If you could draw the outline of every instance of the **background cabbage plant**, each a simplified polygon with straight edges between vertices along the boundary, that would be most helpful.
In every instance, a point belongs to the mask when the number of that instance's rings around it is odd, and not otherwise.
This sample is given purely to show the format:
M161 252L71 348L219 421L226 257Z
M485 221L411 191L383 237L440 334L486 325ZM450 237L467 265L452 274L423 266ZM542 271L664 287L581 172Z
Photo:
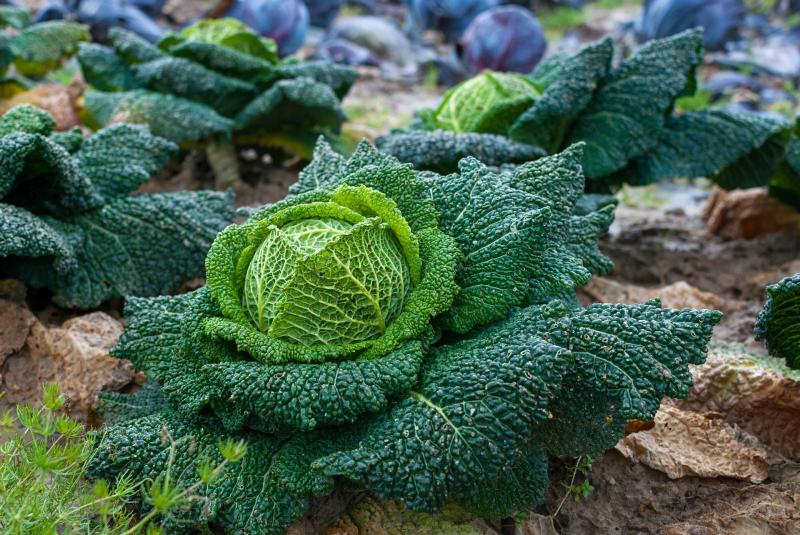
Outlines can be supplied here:
M588 190L603 191L622 183L641 185L668 178L708 176L725 189L753 187L782 180L791 182L782 186L782 190L799 190L796 176L781 172L784 161L792 161L792 125L785 119L772 115L713 109L676 114L676 99L696 92L695 69L702 59L702 31L692 30L646 44L616 67L611 64L614 53L611 38L592 44L574 55L550 54L529 75L484 72L450 90L436 110L424 110L412 126L377 139L378 148L422 169L453 172L460 157L473 155L492 165L526 162L538 151L542 154L554 154L578 142L586 143L582 160Z

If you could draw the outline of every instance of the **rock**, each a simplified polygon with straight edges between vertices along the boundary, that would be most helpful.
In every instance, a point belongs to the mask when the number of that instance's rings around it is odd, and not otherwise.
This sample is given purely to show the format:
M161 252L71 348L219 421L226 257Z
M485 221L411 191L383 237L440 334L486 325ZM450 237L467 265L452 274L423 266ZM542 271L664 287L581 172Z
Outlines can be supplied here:
M688 308L717 309L726 311L738 308L738 303L723 299L711 293L702 291L683 281L676 282L667 286L659 288L648 288L632 284L622 283L600 277L596 277L579 290L595 302L614 303L642 303L656 298L660 298L664 307L673 308Z
M335 22L330 31L329 38L347 40L369 50L382 60L387 61L400 67L414 65L415 61L414 54L409 41L400 29L391 21L382 17L368 16L356 16L342 19Z
M536 513L529 513L529 514L522 523L517 525L516 535L559 535L558 531L556 530L553 517L541 515Z
M49 327L34 319L24 346L18 351L7 358L2 370L2 388L7 394L1 403L14 404L39 399L42 384L56 382L69 401L69 410L72 415L84 421L89 420L91 407L95 404L99 391L121 389L139 378L130 362L112 357L108 354L122 331L122 324L101 311L66 320L60 327Z
M30 330L35 321L33 314L24 306L9 300L0 298L0 367L5 362L7 357L20 350L23 346Z
M795 482L772 482L756 485L743 481L724 478L713 479L694 477L671 479L665 474L643 464L631 462L613 448L593 464L589 479L596 489L588 497L579 501L566 500L557 521L560 526L568 526L562 531L565 535L590 534L635 534L664 535L667 525L672 535L766 535L777 534L796 535L800 519L800 486ZM563 496L563 488L552 484L547 506L552 512ZM687 530L679 531L679 526L686 526Z
M727 191L715 187L705 207L703 215L711 232L728 239L750 239L768 234L780 233L800 235L800 212L770 196L766 189L761 188Z
M631 434L622 439L615 448L627 458L639 462L664 473L673 479L689 476L696 476L709 478L726 477L760 483L768 477L769 465L767 452L725 421L720 414L711 413L701 414L666 405L661 407L656 415L654 429Z
M730 345L718 345L712 347L705 364L693 367L694 385L685 400L670 400L673 405L684 410L722 414L727 422L738 426L787 457L800 461L800 371L788 370L783 360L758 355L740 346Z

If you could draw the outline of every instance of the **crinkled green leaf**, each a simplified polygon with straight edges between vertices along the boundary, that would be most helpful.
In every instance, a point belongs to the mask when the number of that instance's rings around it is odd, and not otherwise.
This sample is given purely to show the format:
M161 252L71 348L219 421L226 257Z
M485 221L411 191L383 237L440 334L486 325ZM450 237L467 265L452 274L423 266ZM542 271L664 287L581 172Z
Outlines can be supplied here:
M534 504L543 503L548 486L548 458L538 445L523 449L514 463L491 480L482 481L460 500L464 508L476 515L485 518L494 518L511 516L528 509Z
M232 362L206 365L202 371L210 383L216 385L219 402L234 408L249 426L270 432L292 429L307 431L319 426L351 423L362 414L380 412L386 408L390 397L411 387L417 381L417 374L427 346L418 341L412 341L385 356L370 360L352 360L315 364L264 365L256 362Z
M250 81L260 80L269 76L273 68L271 62L230 48L205 42L191 41L177 43L169 47L169 52L175 57L188 59L219 73L228 76Z
M47 272L50 268L55 271L54 277L65 277L76 267L76 261L72 254L72 248L67 238L41 218L26 210L9 204L0 203L0 257L23 257L39 260L29 264L27 268L30 276L40 278L44 276L48 278ZM45 274L38 273L44 269ZM0 258L0 266L4 260Z
M770 355L785 359L789 368L800 369L800 273L783 279L777 283L766 287L767 300L756 321L755 334L756 340L765 340Z
M541 62L531 76L544 90L541 96L522 114L511 124L508 134L511 139L519 142L542 147L550 153L556 152L563 146L563 142L572 122L591 100L598 85L607 74L613 54L613 42L609 37L599 42L590 45L574 55L553 54Z
M39 134L45 136L51 135L56 126L56 122L50 114L40 109L30 105L21 105L13 108L0 116L0 137L13 133Z
M340 100L344 97L358 77L358 71L350 67L323 61L312 61L294 62L285 60L273 68L269 78L277 80L301 78L310 78L331 88Z
M125 63L131 65L155 60L167 56L164 52L133 32L119 28L112 28L109 32L109 40L114 50L118 53Z
M659 142L655 148L633 162L630 170L623 173L629 183L646 184L664 179L684 177L711 177L717 184L726 189L746 188L764 185L774 174L783 155L789 139L790 127L788 123L773 116L722 110L705 110L686 113L669 119Z
M167 404L159 385L151 380L147 380L134 394L128 394L117 392L99 392L98 400L94 407L94 411L98 413L106 425L116 424L125 421L149 416L166 408Z
M566 292L570 292L589 281L593 274L604 274L611 270L612 262L598 249L597 239L606 233L613 219L613 205L584 215L574 214L575 208L582 195L584 180L581 164L583 146L579 143L558 154L519 166L509 173L504 173L504 177L514 187L538 196L543 204L551 209L551 216L545 236L548 241L541 246L542 253L529 280L527 299L529 303L544 303Z
M59 66L64 58L71 56L77 52L79 42L90 40L90 36L88 26L67 21L47 21L30 26L21 31L14 39L11 44L11 49L14 56L14 64L18 71L24 75L36 77L43 76L49 71Z
M561 303L545 305L542 312L525 308L520 319L527 328L536 329L544 339L573 351L574 361L570 373L577 376L576 384L603 392L614 392L619 395L619 412L624 418L652 419L663 396L685 397L692 384L692 377L687 365L704 363L706 348L714 327L723 315L718 311L685 309L677 310L661 308L658 301L636 305L594 304L572 315ZM559 425L570 425L565 419Z
M511 307L521 305L524 300L530 277L534 274L548 230L547 220L551 217L551 212L537 196L505 184L477 160L470 158L461 161L458 174L445 177L435 177L428 181L429 191L440 212L440 228L455 239L465 258L457 273L456 282L460 288L452 306L441 320L447 329L463 333L473 328L505 317Z
M224 440L245 440L248 453L238 462L228 464L213 485L198 484L193 494L200 497L193 501L190 507L172 509L163 521L170 533L203 529L210 525L217 526L228 533L261 533L269 535L280 535L289 524L304 514L308 507L306 498L289 493L278 482L278 470L272 461L282 447L282 440L271 436L252 433L245 435L226 435L213 420L184 421L168 410L138 419L126 420L107 428L89 464L86 477L114 479L128 472L138 481L155 481L169 473L170 483L186 488L199 482L198 467L203 462L217 465L223 461L218 445Z
M45 218L45 222L70 245L77 267L66 276L53 271L45 285L56 292L55 302L70 308L91 308L114 296L131 295L154 295L172 292L187 279L201 275L204 256L216 233L233 219L231 195L213 192L183 192L122 198L95 210L64 220ZM27 255L22 251L17 256L3 260L5 271L37 287L44 281L32 280Z
M50 141L60 146L69 153L74 155L81 147L84 141L83 132L80 127L77 126L67 131L52 133L49 137Z
M666 117L671 111L675 99L694 84L694 71L702 56L702 33L698 30L689 30L669 38L648 43L608 75L598 89L591 102L579 116L568 137L570 143L583 141L587 143L583 160L584 172L590 180L602 177L623 168L630 160L638 157L657 146L662 134Z
M127 122L137 124L146 124L154 135L176 142L203 140L213 136L230 136L233 129L233 122L208 107L198 103L169 95L141 90L119 93L108 93L96 91L88 91L85 95L85 109L95 122L102 126L120 122Z
M0 29L9 27L21 30L28 26L31 20L30 14L27 9L16 7L12 5L0 5Z
M154 91L192 100L210 107L222 116L233 116L249 103L256 94L256 88L253 84L220 74L201 65L186 59L167 56L135 65L133 69L137 81Z
M472 339L435 348L418 387L381 417L372 423L357 448L332 454L314 463L328 475L339 475L363 482L384 498L400 500L412 510L435 510L450 499L483 504L474 494L478 486L505 473L516 465L534 427L548 418L546 407L557 393L570 353L537 338L528 330L514 328L511 324L485 331Z
M800 210L800 139L795 132L790 138L786 149L784 161L780 163L777 173L771 179L768 184L770 193L772 196L785 203L793 205L796 209Z
M126 91L138 88L142 86L136 79L131 69L112 48L93 43L80 43L77 56L84 80L96 90L105 91Z
M162 138L152 136L146 127L140 125L120 124L104 129L85 141L73 156L80 172L89 178L98 193L108 200L123 196L136 189L164 166L178 149L174 144Z
M380 137L376 141L377 147L382 151L392 155L401 161L410 163L417 169L448 173L456 171L460 160L469 156L475 157L486 165L498 165L506 163L520 163L536 159L546 154L544 150L535 146L519 143L500 135L472 133L460 133L438 130L433 131L400 132Z
M102 203L102 199L89 179L81 173L71 156L65 149L40 134L11 133L0 138L0 198L5 202L36 211L54 214L63 214L95 208Z
M235 116L236 129L258 130L260 128L276 129L276 125L280 125L277 130L287 126L307 128L321 128L337 131L344 118L339 99L330 87L309 78L298 78L287 80L281 80L252 100Z

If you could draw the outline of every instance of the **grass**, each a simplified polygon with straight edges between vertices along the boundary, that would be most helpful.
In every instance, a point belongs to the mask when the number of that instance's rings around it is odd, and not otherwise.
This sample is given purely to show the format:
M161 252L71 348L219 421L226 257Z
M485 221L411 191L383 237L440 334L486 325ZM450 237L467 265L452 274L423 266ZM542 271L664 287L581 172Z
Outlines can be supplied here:
M22 403L13 410L6 410L0 417L0 505L0 526L4 535L102 534L107 535L158 535L164 533L158 522L174 511L185 509L193 502L205 499L197 493L204 487L215 484L224 477L227 465L240 461L247 451L244 443L229 441L218 444L222 461L216 464L202 463L197 466L197 477L193 483L185 485L172 476L171 470L177 450L175 443L165 429L164 435L169 441L171 454L162 476L154 480L136 481L127 476L119 477L112 485L104 480L90 481L84 477L99 436L86 430L85 426L61 412L66 401L56 385L44 385L41 407ZM132 505L141 502L146 504L146 515L139 517Z

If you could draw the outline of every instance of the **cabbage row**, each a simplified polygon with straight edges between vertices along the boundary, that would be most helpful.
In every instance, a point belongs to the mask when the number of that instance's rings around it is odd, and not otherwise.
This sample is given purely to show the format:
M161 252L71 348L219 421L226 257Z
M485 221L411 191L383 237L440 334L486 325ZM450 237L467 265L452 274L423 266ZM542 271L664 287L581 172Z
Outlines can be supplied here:
M247 27L232 19L202 21L177 33L168 34L155 47L129 31L114 29L109 32L111 47L95 44L82 44L77 56L85 78L92 88L85 96L86 120L96 126L119 122L146 123L154 134L179 143L207 143L228 140L233 136L238 143L277 148L308 158L319 135L331 138L337 134L344 119L340 101L355 80L356 73L349 68L321 62L278 61L274 42L259 37Z
M247 441L248 453L218 485L197 487L205 499L166 518L169 532L189 531L211 525L236 533L279 533L308 509L310 497L330 494L338 482L349 481L416 510L431 511L452 500L478 516L499 517L542 503L547 483L547 457L600 453L619 440L628 419L652 419L663 396L684 396L692 383L688 365L703 362L718 311L663 309L657 301L636 305L599 304L580 308L574 290L612 265L595 243L613 221L613 204L593 208L578 202L584 192L584 144L498 173L473 158L463 158L454 174L421 173L365 142L346 160L322 140L288 199L255 211L245 223L230 226L218 234L206 258L207 286L186 295L127 299L126 328L113 354L130 360L157 383L134 395L112 394L103 401L115 422L108 427L88 471L92 477L118 477L131 471L136 479L170 476L189 486L198 480L197 465L220 460L217 443L226 436Z
M702 32L693 29L666 39L651 41L614 68L613 63L614 49L610 38L591 45L573 55L551 54L529 75L487 71L451 89L436 110L424 110L411 128L386 135L377 142L380 149L423 169L445 172L454 171L460 157L473 155L492 165L523 163L534 153L554 154L577 142L585 142L582 164L588 180L587 190L602 191L621 183L644 184L668 178L707 176L726 189L759 186L773 180L781 198L789 192L800 193L799 165L791 175L784 164L796 161L797 135L792 139L792 126L780 117L715 109L675 114L675 99L695 93L695 69L702 59Z

